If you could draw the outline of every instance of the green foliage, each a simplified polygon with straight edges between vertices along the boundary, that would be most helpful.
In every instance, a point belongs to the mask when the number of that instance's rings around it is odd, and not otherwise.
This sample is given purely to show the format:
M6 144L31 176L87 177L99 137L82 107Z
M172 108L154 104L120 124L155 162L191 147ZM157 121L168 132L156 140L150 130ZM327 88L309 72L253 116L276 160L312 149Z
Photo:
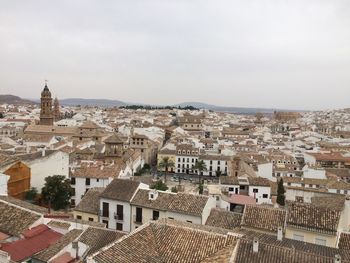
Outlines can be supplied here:
M204 172L202 171L207 171L207 168L205 162L202 160L200 160L195 164L194 169L199 171L199 173Z
M166 156L167 157L163 157L158 166L162 171L164 168L165 174L164 173L165 177L165 181L166 183L166 179L167 173L169 168L174 167L175 167L175 165L173 161L168 157Z
M217 177L220 177L222 174L221 170L216 170L216 172L215 172Z
M175 186L171 188L171 192L176 193L178 192L178 190L176 186Z
M144 164L143 169L148 170L152 169L151 168L149 164Z
M183 107L179 106L178 107L172 106L158 106L140 105L125 105L127 106L122 106L118 108L125 109L130 109L135 110L139 109L152 110L164 110L162 109L171 110L175 109L186 110L199 110L199 109L192 106L187 106Z
M67 207L70 203L70 199L73 193L73 190L70 185L70 180L65 178L64 176L58 175L53 175L55 176L50 176L45 178L45 184L43 188L41 193L42 195L43 201L47 204L51 203L52 208L55 210L63 209Z
M156 181L152 186L151 184L150 189L154 189L164 191L168 190L168 188L166 184L161 181L163 180L160 180Z
M28 200L32 201L35 200L38 194L38 192L36 188L34 187L31 188L31 189L27 191L25 195L25 199Z
M202 182L200 182L198 188L199 194L203 194L204 188Z
M283 179L281 178L278 183L277 194L277 203L282 206L286 205L285 204L285 190L283 184Z

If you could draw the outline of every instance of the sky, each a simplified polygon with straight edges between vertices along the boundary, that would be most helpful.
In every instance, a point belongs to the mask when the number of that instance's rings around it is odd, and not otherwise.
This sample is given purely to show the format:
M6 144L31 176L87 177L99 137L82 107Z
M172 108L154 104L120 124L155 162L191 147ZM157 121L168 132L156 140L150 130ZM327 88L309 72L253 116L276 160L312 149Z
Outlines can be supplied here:
M167 105L191 101L195 101L224 106L251 107L314 110L350 107L350 0L168 0L62 0L58 1L36 0L0 0L0 94L12 94L27 98L39 98L45 78L52 93L59 98L96 98L115 99L130 102Z

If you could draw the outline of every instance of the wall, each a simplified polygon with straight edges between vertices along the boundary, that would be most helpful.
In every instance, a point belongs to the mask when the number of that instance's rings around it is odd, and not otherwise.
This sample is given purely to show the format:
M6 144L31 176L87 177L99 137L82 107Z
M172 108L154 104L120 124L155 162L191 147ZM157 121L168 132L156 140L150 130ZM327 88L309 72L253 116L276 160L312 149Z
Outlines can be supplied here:
M86 185L86 178L84 177L75 177L75 185L71 185L71 187L75 189L75 196L71 198L75 200L75 205L78 205L81 200L83 195L85 195L85 194L87 190L88 189L96 187L106 187L113 179L112 177L108 178L90 178L90 185Z
M10 178L8 182L8 195L16 198L23 199L25 194L30 188L31 173L31 169L28 166L21 162L17 162L17 163L13 165L5 171L3 173L10 176Z
M326 246L332 247L336 247L336 235L330 235L319 233L307 231L300 229L296 229L292 227L288 226L287 225L285 236L287 238L294 239L294 234L301 235L305 236L304 237L304 242L306 242L316 244L315 239L318 238L325 239L326 241Z
M116 200L113 200L102 198L100 200L100 208L101 212L103 207L102 203L105 202L109 203L109 217L107 218L100 216L100 222L102 223L103 220L108 220L108 228L116 230L116 223L119 222L123 224L123 228L122 231L129 232L131 231L131 224L130 226L131 218L131 207L129 203ZM122 205L123 205L123 219L122 221L118 221L114 218L114 214L116 214L117 204Z
M45 183L45 178L49 176L58 175L62 175L68 178L69 172L69 154L62 152L57 152L48 156L37 159L30 162L27 162L31 169L31 187L35 187L40 192Z
M78 219L77 216L81 216L81 219L79 220L90 221L92 220L88 220L92 218L93 219L92 222L99 222L99 220L98 215L93 214L89 213L82 212L78 211L73 211L73 217L76 219Z

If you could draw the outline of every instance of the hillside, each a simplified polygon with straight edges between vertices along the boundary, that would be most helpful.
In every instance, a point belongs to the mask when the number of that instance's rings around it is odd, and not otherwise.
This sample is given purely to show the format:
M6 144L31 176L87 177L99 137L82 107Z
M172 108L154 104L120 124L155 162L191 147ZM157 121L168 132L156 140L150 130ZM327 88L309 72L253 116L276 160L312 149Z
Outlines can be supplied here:
M0 104L7 104L22 105L26 105L30 104L31 105L36 103L30 100L24 99L23 99L17 96L11 95L0 95Z

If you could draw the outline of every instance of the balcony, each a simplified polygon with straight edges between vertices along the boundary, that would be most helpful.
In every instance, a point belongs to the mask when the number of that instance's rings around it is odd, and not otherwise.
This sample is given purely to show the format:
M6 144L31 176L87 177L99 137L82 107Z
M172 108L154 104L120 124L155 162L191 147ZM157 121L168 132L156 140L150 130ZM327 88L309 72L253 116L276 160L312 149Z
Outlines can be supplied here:
M99 216L102 217L109 218L109 211L105 211L101 210L99 212Z
M120 214L114 213L114 219L118 221L123 221L123 214Z
M142 217L134 215L133 216L133 222L136 224L143 224L143 217L141 216Z

